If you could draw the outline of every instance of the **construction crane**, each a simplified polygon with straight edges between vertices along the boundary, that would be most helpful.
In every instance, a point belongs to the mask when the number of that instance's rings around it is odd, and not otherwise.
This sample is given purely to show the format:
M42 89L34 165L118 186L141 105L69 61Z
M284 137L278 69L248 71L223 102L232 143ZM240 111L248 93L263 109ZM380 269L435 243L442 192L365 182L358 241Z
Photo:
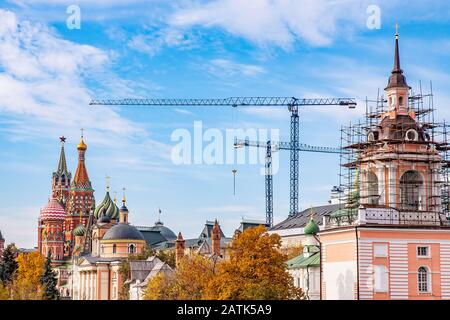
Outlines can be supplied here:
M246 147L253 147L264 148L266 149L265 162L265 191L266 213L266 223L273 227L273 186L272 163L272 153L281 150L288 150L292 151L293 148L290 142L271 142L270 140L266 142L254 141L235 139L234 144L235 148ZM305 144L298 144L298 145L295 151L299 152L300 151L324 153L340 154L343 150L339 148L329 147L313 146ZM294 188L299 189L298 184ZM298 178L295 182L298 183Z
M270 107L287 107L291 114L290 129L290 210L289 216L295 215L298 211L298 187L299 165L299 115L298 111L299 107L308 106L322 106L329 105L346 106L350 108L356 108L356 98L322 98L310 99L290 97L231 97L229 98L179 99L152 98L148 99L108 99L92 100L89 104L93 106L144 106L167 107Z

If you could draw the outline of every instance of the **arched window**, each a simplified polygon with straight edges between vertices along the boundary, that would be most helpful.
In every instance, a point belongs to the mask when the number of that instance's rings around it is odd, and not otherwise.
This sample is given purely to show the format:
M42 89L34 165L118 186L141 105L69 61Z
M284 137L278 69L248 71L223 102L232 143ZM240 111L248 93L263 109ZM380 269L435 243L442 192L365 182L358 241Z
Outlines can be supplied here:
M379 203L378 184L378 180L377 176L373 172L369 172L368 175L368 203L371 204L378 205Z
M430 292L430 273L427 268L428 267L421 266L418 270L418 291L423 293Z
M117 247L116 244L115 245L114 243L112 248L114 255L117 251Z
M134 254L135 252L135 245L131 244L132 245L129 245L128 249L130 250L128 250L130 254Z
M401 178L400 181L401 202L400 205L401 209L408 210L420 210L422 205L421 201L421 197L423 185L423 181L421 176L418 171L411 170L404 173Z

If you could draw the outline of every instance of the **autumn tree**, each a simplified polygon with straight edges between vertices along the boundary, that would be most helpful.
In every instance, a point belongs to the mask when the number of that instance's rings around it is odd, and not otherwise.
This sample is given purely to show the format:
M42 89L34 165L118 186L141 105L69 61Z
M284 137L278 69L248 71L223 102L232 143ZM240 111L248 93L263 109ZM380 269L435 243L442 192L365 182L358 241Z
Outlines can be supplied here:
M49 253L45 260L44 271L42 275L40 280L43 288L42 297L43 299L48 300L55 300L59 299L59 293L57 289L56 290L57 282L57 281L55 273L52 269L51 266L51 260L50 253Z
M14 243L8 245L4 251L0 260L0 280L5 287L11 284L15 273L18 267L16 260L17 253L17 249Z
M42 298L41 293L42 289L41 278L44 271L45 258L38 252L33 252L31 253L22 253L17 256L18 269L17 270L17 277L14 283L14 298L21 300L37 300Z
M159 299L192 300L206 299L206 291L215 274L214 265L213 261L201 255L192 253L183 257L176 269L175 272L169 275L165 275L161 274L150 280L146 291L145 298L154 300Z
M286 265L287 256L281 252L281 239L279 235L275 234L268 234L263 226L247 229L242 233L236 235L231 244L229 260L222 261L218 266L217 274L209 284L207 292L207 298L214 299L234 299L238 300L253 299L259 300L278 299L301 299L303 295L300 289L296 288L294 285L292 276L287 272Z
M10 296L8 288L6 286L5 287L1 281L0 283L0 300L8 300Z

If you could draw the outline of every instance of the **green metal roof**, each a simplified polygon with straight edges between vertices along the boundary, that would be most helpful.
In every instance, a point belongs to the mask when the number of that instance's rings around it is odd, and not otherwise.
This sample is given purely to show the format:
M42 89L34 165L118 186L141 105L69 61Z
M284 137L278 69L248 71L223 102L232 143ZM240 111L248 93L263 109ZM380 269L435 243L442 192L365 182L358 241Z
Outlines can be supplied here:
M317 252L310 255L312 256L306 257L302 254L287 261L288 269L294 269L312 267L316 267L320 266L320 252Z

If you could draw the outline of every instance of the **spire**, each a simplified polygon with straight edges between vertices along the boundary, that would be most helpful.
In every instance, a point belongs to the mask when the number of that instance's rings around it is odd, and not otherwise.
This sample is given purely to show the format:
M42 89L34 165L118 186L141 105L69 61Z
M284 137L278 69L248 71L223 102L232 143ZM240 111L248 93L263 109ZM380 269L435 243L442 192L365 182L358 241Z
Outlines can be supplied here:
M77 147L79 155L78 160L78 164L73 182L75 186L87 188L91 188L91 184L88 175L87 170L85 166L85 153L87 149L87 145L84 142L83 137L84 129L81 129L81 138L80 142Z
M394 63L394 67L392 72L398 72L402 73L402 71L400 67L399 47L398 42L399 37L398 30L398 23L396 23L395 43L395 48Z
M399 43L398 24L396 24L395 43L394 61L394 65L391 74L388 81L388 86L384 89L387 89L397 87L403 87L410 88L407 84L405 76L403 75L403 71L401 68L400 64Z
M61 148L59 161L56 173L59 175L66 174L66 176L68 172L66 160L64 148L64 144L66 139L63 135L59 138L61 142Z

